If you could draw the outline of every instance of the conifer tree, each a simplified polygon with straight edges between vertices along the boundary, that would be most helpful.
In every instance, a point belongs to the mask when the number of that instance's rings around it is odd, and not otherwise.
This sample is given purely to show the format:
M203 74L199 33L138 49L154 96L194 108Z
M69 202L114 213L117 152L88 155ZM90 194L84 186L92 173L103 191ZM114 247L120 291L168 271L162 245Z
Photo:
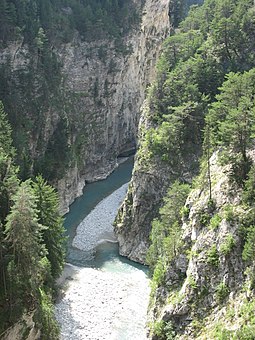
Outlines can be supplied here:
M43 227L39 224L37 215L36 204L36 198L31 187L30 181L22 183L13 199L14 203L7 218L6 228L5 232L6 236L5 241L8 247L11 260L8 265L8 271L10 290L10 306L12 309L13 305L27 307L31 308L36 302L38 295L38 290L42 282L43 271L42 260L45 256L46 252L45 248L42 242L42 231Z
M65 241L63 223L63 219L59 213L59 199L57 194L55 190L49 185L46 182L41 176L37 176L33 184L33 188L37 199L37 205L39 222L45 227L42 234L43 240L47 250L47 257L51 265L51 273L54 280L61 274L63 267L65 255L65 251L64 247Z
M220 89L221 93L217 96L216 95L217 102L213 103L212 108L209 112L207 119L207 123L210 119L212 128L212 143L215 148L222 147L228 154L227 160L232 162L236 178L240 178L240 182L245 179L249 171L250 161L248 154L248 151L252 144L254 139L255 127L255 104L254 100L255 92L255 69L251 69L249 72L239 73L230 73Z

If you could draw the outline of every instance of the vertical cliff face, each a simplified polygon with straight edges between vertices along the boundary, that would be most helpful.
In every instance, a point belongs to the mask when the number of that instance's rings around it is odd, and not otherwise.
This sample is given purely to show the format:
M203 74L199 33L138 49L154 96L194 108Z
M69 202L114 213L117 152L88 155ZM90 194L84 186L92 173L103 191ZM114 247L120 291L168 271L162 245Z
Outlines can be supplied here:
M203 127L203 110L201 110L201 120L196 115L195 110L190 109L192 105L196 103L200 95L187 105L189 119L180 119L175 113L182 97L185 104L190 100L185 97L187 82L192 82L196 75L188 73L187 69L179 70L171 77L167 78L174 66L183 56L178 55L180 51L175 43L168 48L169 39L167 39L159 62L157 76L155 81L149 90L140 121L139 132L139 148L135 163L135 166L127 197L119 212L115 226L115 231L118 236L121 254L137 262L145 263L146 255L150 242L149 238L151 229L151 222L157 215L164 196L170 184L177 180L189 182L198 170L198 161L201 154L201 131ZM171 24L174 26L178 24L189 6L200 2L195 1L189 2L180 2L170 1L170 12ZM182 129L178 126L177 121L183 124ZM179 107L180 112L186 109ZM187 80L183 81L186 76Z
M63 65L63 72L66 76L65 85L75 110L72 121L76 115L75 130L72 143L81 135L85 140L79 151L80 164L76 164L70 168L64 178L57 182L64 209L79 195L86 181L92 181L106 177L115 167L117 156L125 151L135 148L138 124L141 106L144 100L147 85L153 80L155 71L155 63L159 53L162 42L169 31L169 23L168 10L169 0L156 1L152 0L146 0L142 9L142 16L140 25L138 30L133 31L126 37L124 42L128 49L127 53L117 53L114 42L108 41L101 41L94 43L81 43L78 38L70 44L62 46L59 52ZM141 2L137 0L137 6L141 6Z
M163 327L161 336L154 330L151 339L164 339L170 333L181 339L247 339L254 336L254 261L247 251L250 245L247 241L247 224L253 210L243 203L244 191L233 179L232 165L222 165L220 159L221 153L216 151L210 159L211 173L211 194L209 194L208 180L201 174L198 180L196 188L191 191L185 205L186 213L182 221L182 246L180 252L171 262L166 271L164 281L156 290L152 303L153 307L150 312L151 318ZM251 154L254 163L254 150Z
M147 102L144 106L139 128L140 133L139 138L141 143L138 152L136 156L134 169L126 198L121 207L115 222L115 231L117 235L120 247L120 254L140 263L146 263L146 256L150 243L151 222L157 215L163 199L170 184L177 180L187 182L191 182L192 176L198 171L199 158L201 151L201 142L196 144L187 141L185 148L188 150L193 150L193 152L188 152L179 158L179 164L175 164L175 166L171 166L160 157L155 155L152 157L147 156L150 152L143 141L146 133L153 125L149 116L152 114L148 106L151 105Z
M14 112L10 119L13 124L18 121L21 127L31 125L31 129L24 128L24 132L15 133L14 139L17 145L28 145L29 150L28 155L19 150L19 158L26 163L25 170L29 172L41 172L59 189L62 205L61 209L64 213L74 198L81 194L86 181L92 181L106 177L116 166L117 156L123 152L135 148L140 109L144 100L146 88L154 77L155 64L161 45L169 30L169 0L136 0L134 3L140 16L140 22L122 38L114 41L109 39L86 42L82 40L77 32L71 42L50 47L47 53L49 60L46 69L42 66L43 50L33 50L25 44L23 39L11 43L1 50L0 59L1 73L5 82L2 86L3 92L0 96L6 99L7 110ZM10 93L14 87L16 93Z

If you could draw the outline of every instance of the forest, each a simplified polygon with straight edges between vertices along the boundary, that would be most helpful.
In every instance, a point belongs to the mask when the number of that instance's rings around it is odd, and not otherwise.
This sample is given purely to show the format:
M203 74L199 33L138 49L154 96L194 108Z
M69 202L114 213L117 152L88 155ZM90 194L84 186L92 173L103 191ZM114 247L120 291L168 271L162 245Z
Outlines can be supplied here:
M180 276L175 287L167 286L167 276L179 255L191 251L190 246L184 244L182 239L183 231L182 226L189 221L189 208L185 202L191 190L208 190L208 200L205 211L201 212L199 223L205 227L217 230L224 218L238 223L241 251L240 257L244 262L244 272L253 271L254 265L254 209L255 195L254 163L251 156L254 147L255 115L255 61L254 57L255 11L253 0L228 1L214 0L206 0L202 6L192 6L188 16L180 24L178 29L165 42L162 54L157 65L157 78L149 90L146 116L149 122L150 128L142 131L139 161L143 169L149 169L151 164L157 162L172 173L172 182L164 199L157 218L152 221L151 244L147 257L153 276L151 303L156 302L156 307L164 304L160 297L160 289L172 297L188 277ZM229 166L231 170L229 176L231 183L236 186L236 194L242 192L241 202L236 206L230 205L225 207L226 213L221 213L212 196L212 189L216 182L211 176L211 158L217 152L221 166ZM237 332L226 330L222 324L222 330L215 328L209 338L226 339L254 339L254 317L245 313L245 321ZM235 248L236 242L231 234L225 244L216 249L216 242L207 253L207 261L218 271L220 256L228 256ZM178 335L175 319L168 323L162 320L151 325L151 331L156 339L171 339ZM183 174L189 155L199 155L199 162L195 158L188 164L194 180L186 180ZM218 287L219 304L225 302L230 290L223 284ZM193 278L188 283L197 294L202 294ZM250 273L251 285L254 289L254 273ZM198 303L195 308L202 308L197 297L192 303ZM253 299L247 303L246 309L252 308ZM235 209L243 212L238 216L234 213ZM200 314L194 310L195 315ZM200 331L202 326L196 328Z
M130 10L130 4L123 0L84 0L80 1L76 0L2 0L0 6L0 42L5 45L8 41L17 39L20 35L24 37L24 42L32 45L36 42L38 44L44 33L50 41L61 43L70 41L73 37L75 30L77 30L82 38L88 40L101 39L107 36L118 38L134 24L136 23L139 18L138 14L134 6Z
M26 316L31 316L35 324L35 329L40 330L40 339L59 339L59 328L53 314L53 302L58 294L55 282L62 272L65 259L66 240L62 217L59 212L59 200L58 193L44 178L51 181L63 175L62 171L70 164L67 143L67 121L61 118L55 133L49 143L48 150L32 169L28 148L28 135L35 128L39 130L42 123L40 116L40 105L48 110L54 93L60 96L61 66L55 51L57 47L77 39L88 42L106 39L115 41L116 51L123 52L126 48L122 43L122 37L138 24L140 17L140 13L133 3L120 0L2 0L0 4L0 43L1 53L13 43L20 43L28 49L30 60L26 69L17 72L14 76L9 61L0 65L0 338L4 335L7 329ZM20 334L21 338L26 338L28 330L24 321L24 328ZM29 112L28 116L22 115L24 111ZM58 102L53 104L59 109ZM35 89L39 84L40 90Z
M205 0L203 4L192 6L187 17L182 21L187 9L180 0L171 2L170 13L173 23L172 32L165 42L157 66L156 79L148 89L146 110L147 128L141 130L137 162L147 171L154 162L160 167L168 169L171 174L171 184L162 202L157 216L153 221L147 260L152 276L151 306L160 299L160 289L164 290L169 298L174 291L166 283L169 268L184 249L189 257L195 256L183 241L182 225L188 218L190 209L185 202L192 190L206 188L208 195L205 211L200 212L199 226L215 232L223 219L233 224L238 220L238 238L240 245L240 261L243 265L244 276L248 278L253 295L255 284L254 268L255 214L255 168L251 153L254 147L255 123L255 9L253 0ZM26 131L36 122L40 126L40 111L31 120L10 114L8 120L6 112L13 104L8 91L8 68L0 67L0 99L4 98L7 105L0 104L0 336L25 313L35 313L34 318L37 328L42 330L41 339L58 339L59 330L53 316L53 299L56 293L55 281L62 271L65 255L65 242L63 220L58 211L58 197L55 191L39 173L43 172L50 181L56 179L57 163L60 178L70 162L68 151L64 158L61 154L68 146L66 129L68 125L64 118L60 119L56 135L49 143L49 149L31 171L28 152L21 153L17 148L27 149ZM27 88L27 100L34 108L41 101L47 108L49 95L58 91L61 80L60 65L51 46L69 42L78 34L83 42L107 38L117 41L138 23L140 13L124 0L2 0L0 4L0 43L2 49L14 40L22 39L38 57L39 63L29 74L21 74L31 89L37 76L41 81L43 90L37 102L32 100L33 95ZM224 215L216 206L212 196L212 189L215 184L211 174L211 159L215 154L219 155L220 166L230 166L230 179L241 198L237 206L229 205L224 207ZM244 320L237 331L221 328L214 328L212 337L219 339L255 339L254 298L252 294L240 312ZM218 271L221 256L230 257L236 245L235 239L230 235L220 247L212 246L206 253L206 262L211 270ZM151 324L151 335L158 339L173 339L178 333L175 323L161 320ZM222 306L229 295L229 288L221 281L215 290L218 305ZM194 279L190 278L188 284L202 300ZM175 289L179 288L187 277L180 275ZM12 130L10 123L14 126L24 126L24 131ZM187 159L191 176L185 177ZM194 310L200 306L194 300L192 306Z
M42 329L42 339L48 339L50 334L52 339L57 338L59 330L53 316L52 298L55 291L55 280L62 273L65 255L65 239L63 225L63 220L58 211L58 196L55 190L40 176L21 182L19 178L19 168L13 163L16 151L12 145L11 129L2 103L0 103L0 195L0 302L0 337L4 334L5 330L21 318L24 313L33 313L37 329ZM26 336L25 332L22 336Z

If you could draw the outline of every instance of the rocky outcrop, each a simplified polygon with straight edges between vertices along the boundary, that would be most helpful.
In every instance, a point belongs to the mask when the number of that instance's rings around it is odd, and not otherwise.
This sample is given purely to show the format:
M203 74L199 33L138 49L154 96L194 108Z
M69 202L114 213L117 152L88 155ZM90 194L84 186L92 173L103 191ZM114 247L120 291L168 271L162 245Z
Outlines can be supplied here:
M146 138L146 133L153 124L151 118L152 112L149 107L149 100L145 101L139 127L139 135L140 145L136 156L134 169L126 198L121 207L115 222L115 230L119 243L119 250L121 255L126 256L130 259L144 264L146 261L146 256L150 243L151 222L158 214L159 208L170 184L177 180L190 183L192 178L198 169L198 162L201 151L201 143L194 144L192 141L186 141L186 148L194 152L183 153L178 162L180 163L170 167L168 162L163 161L161 157L156 155L149 156L150 152L144 142Z
M66 86L71 95L76 94L80 95L73 106L76 108L77 116L76 128L78 132L82 128L81 135L87 136L87 140L81 148L80 153L81 163L75 177L72 173L75 169L75 165L59 182L58 186L64 209L70 204L75 196L80 194L79 189L83 187L86 181L93 181L104 178L116 167L117 156L124 151L135 148L136 144L137 130L141 106L144 100L146 87L154 79L155 65L162 42L168 33L169 29L168 6L169 0L146 0L142 11L141 23L138 31L132 31L124 40L124 44L128 47L129 51L126 55L122 53L117 53L113 42L107 41L100 41L92 44L79 42L79 37L71 43L62 47L59 54L64 65L63 72L66 76ZM73 135L73 143L80 134ZM141 6L141 1L136 1L137 6Z
M22 339L23 338L27 340L35 340L40 339L40 331L35 327L35 323L33 320L34 313L32 312L33 313L23 315L22 319L13 326L5 331L4 334L1 334L1 339L6 340Z
M23 41L12 43L1 52L0 59L0 66L8 65L10 83L20 90L16 96L20 99L19 108L23 111L26 118L32 126L39 125L31 134L23 136L29 141L30 171L39 166L41 172L52 162L54 173L50 178L51 182L57 187L61 198L61 211L65 213L75 197L79 196L86 182L98 180L106 177L117 165L117 156L122 152L136 147L137 128L140 115L140 109L144 99L147 85L153 80L155 71L155 62L159 53L162 42L169 32L169 0L135 0L134 2L141 16L140 24L133 29L119 41L106 40L87 42L82 40L77 33L70 43L54 46L51 51L57 59L60 72L59 78L53 74L50 80L54 81L54 90L47 101L42 104L39 99L43 96L41 84L42 74L38 71L40 67L40 50L37 56L33 55ZM33 108L36 112L26 112L25 100L29 103L29 97L23 100L26 89L25 81L31 81L30 76L33 78L32 83L33 93L31 97L38 97ZM44 167L43 158L45 154L50 155L47 159ZM58 164L62 162L62 169ZM59 146L59 152L55 151Z
M231 333L243 327L244 322L250 323L251 319L243 311L254 303L254 293L252 288L250 275L242 256L244 241L240 222L245 214L244 207L241 203L242 190L231 177L231 165L223 166L219 164L219 153L215 153L210 160L211 166L211 172L212 190L210 199L206 172L198 178L197 188L192 191L187 200L185 205L189 213L183 218L182 233L183 247L178 255L170 265L165 276L165 284L157 289L156 295L151 312L155 321L162 323L166 336L168 328L182 339L218 339L220 334L228 334L228 338L232 338ZM153 334L153 339L158 339L158 335Z

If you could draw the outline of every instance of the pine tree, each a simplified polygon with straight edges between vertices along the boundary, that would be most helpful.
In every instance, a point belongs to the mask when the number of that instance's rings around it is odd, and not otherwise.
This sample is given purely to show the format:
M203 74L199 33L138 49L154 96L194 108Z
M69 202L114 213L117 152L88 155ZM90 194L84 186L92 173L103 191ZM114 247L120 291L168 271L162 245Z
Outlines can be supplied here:
M4 151L8 156L14 156L15 152L13 147L12 144L12 130L7 118L7 116L4 110L4 106L1 100L0 101L0 150Z
M222 147L225 152L227 161L231 161L233 165L234 174L236 178L240 180L240 184L245 179L248 173L250 165L250 160L248 155L248 151L252 144L254 139L255 129L255 105L254 101L255 91L255 69L252 69L248 72L242 73L230 73L220 89L221 93L216 97L217 101L212 106L207 118L207 122L210 122L212 129L212 144L215 148Z
M16 304L17 308L22 306L31 308L36 303L38 296L38 290L43 280L43 268L42 261L45 256L46 252L45 248L42 242L42 232L43 228L38 221L36 206L36 198L31 187L30 180L22 183L13 199L14 203L8 216L5 231L6 236L5 241L7 245L11 259L8 265L8 270L10 298L10 306L11 310Z
M55 190L49 185L46 182L41 176L37 176L33 184L33 188L37 199L37 204L39 223L45 226L42 237L48 253L47 257L51 265L51 273L54 280L61 274L63 268L65 256L65 251L64 247L65 243L63 220L59 213L59 201L58 196Z

